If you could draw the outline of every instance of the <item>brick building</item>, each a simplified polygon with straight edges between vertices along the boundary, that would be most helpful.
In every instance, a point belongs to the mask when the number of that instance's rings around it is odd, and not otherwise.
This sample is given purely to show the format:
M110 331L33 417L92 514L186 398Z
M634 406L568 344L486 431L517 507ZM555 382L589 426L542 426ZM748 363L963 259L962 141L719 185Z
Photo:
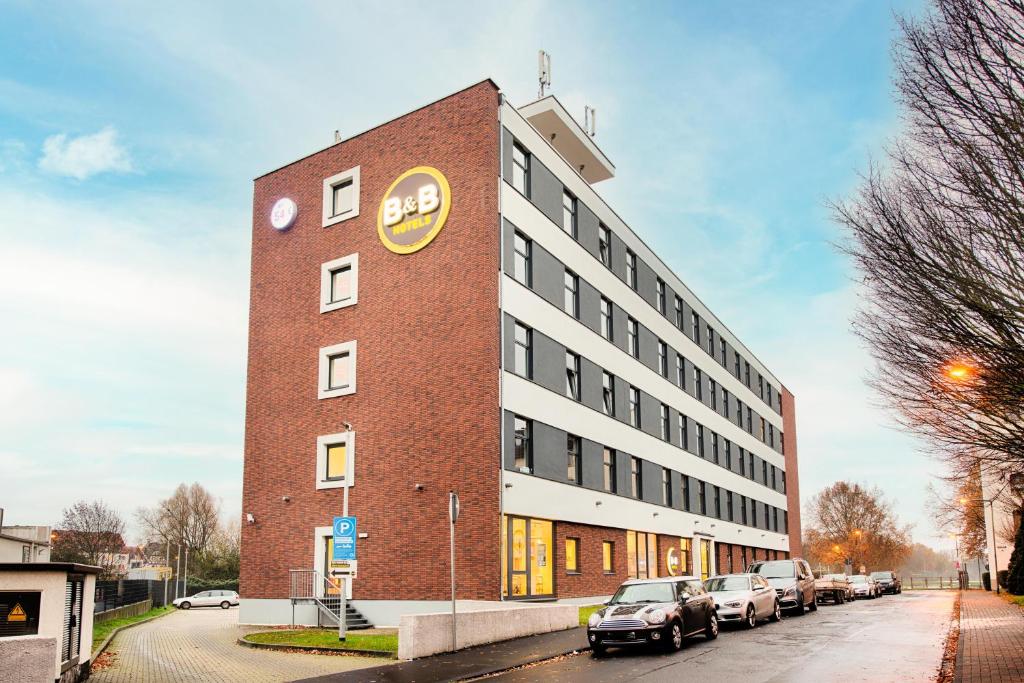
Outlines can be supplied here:
M626 577L738 570L749 560L798 553L800 532L793 397L595 192L594 185L614 176L614 166L553 96L515 109L489 79L281 168L255 180L244 484L241 586L243 623L289 622L289 569L330 570L331 519L341 514L347 489L349 513L359 518L358 574L351 586L352 603L375 624L395 624L401 612L438 609L449 596L447 493L454 489L461 498L456 571L460 599L589 599L610 594Z

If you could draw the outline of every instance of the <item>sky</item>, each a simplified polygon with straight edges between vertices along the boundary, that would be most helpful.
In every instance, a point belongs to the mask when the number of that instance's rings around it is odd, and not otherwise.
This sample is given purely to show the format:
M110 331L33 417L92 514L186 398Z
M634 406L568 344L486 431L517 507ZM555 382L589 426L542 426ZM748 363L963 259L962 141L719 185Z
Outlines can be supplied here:
M516 105L536 98L537 49L552 54L552 90L579 119L588 104L597 108L597 142L617 167L617 176L596 186L599 193L796 396L801 493L805 499L840 478L882 488L919 542L945 546L926 513L925 486L940 469L911 437L898 431L865 382L873 363L850 330L859 297L854 272L833 244L843 236L827 205L855 191L859 174L901 130L890 75L896 13L922 14L924 0L835 0L831 2L522 2L122 3L62 3L59 12L37 2L0 0L0 500L8 523L51 525L75 499L102 499L127 517L135 541L134 511L170 494L178 482L200 481L221 499L225 516L240 515L252 189L252 178L333 143L335 129L345 138L490 76Z

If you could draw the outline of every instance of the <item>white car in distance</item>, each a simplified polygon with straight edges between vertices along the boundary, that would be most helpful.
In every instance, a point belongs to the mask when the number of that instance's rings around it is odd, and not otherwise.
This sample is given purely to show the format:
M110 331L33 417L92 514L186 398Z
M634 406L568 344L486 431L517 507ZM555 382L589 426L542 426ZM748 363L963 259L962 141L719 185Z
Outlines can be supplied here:
M239 596L237 592L229 590L210 590L200 592L192 596L177 598L172 603L174 607L187 610L193 607L216 606L226 609L230 607L239 605Z

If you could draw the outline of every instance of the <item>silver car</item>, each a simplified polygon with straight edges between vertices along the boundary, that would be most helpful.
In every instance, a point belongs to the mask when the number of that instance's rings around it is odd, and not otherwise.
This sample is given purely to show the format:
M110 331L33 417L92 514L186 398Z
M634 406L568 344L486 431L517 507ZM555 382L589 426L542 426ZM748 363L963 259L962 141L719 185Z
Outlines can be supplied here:
M209 590L197 593L191 596L179 598L175 599L172 604L179 609L190 609L193 607L214 606L218 606L224 609L239 605L239 596L237 592L229 590Z
M754 628L760 619L770 619L777 622L781 620L781 609L779 600L775 590L764 577L757 574L728 574L711 577L704 582L705 588L714 599L719 620L723 622L740 622L747 628Z
M849 577L850 582L852 585L855 598L876 599L879 593L877 583L869 576L862 574L856 574Z

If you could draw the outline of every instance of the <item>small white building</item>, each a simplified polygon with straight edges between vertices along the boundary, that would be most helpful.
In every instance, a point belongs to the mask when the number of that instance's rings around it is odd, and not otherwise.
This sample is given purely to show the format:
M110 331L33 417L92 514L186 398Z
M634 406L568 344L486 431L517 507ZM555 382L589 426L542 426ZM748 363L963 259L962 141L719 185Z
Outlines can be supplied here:
M0 531L0 563L19 562L24 563L49 562L51 549L50 541L51 533L51 528L47 526L1 526Z

